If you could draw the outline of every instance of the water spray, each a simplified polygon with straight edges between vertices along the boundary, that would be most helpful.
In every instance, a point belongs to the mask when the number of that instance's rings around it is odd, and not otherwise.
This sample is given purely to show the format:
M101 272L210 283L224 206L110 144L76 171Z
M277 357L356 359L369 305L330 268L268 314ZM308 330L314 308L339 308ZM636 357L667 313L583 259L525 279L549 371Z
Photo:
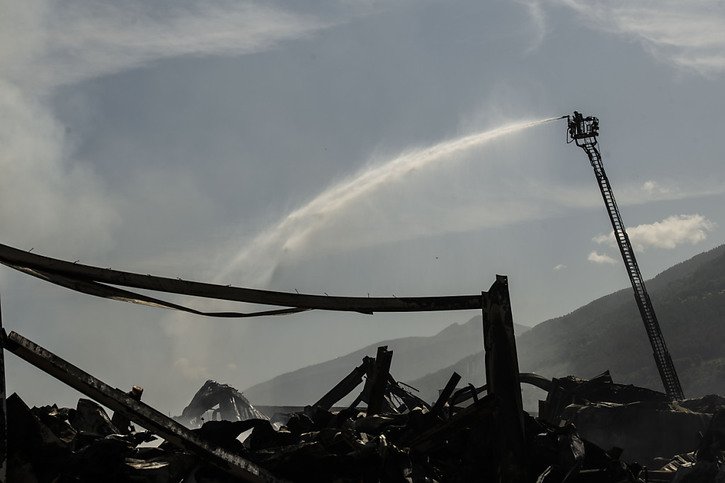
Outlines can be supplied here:
M498 128L444 141L434 145L405 152L381 164L364 169L355 175L329 187L314 198L253 238L222 271L216 280L225 281L234 271L245 270L245 283L266 284L277 265L280 257L285 251L302 249L314 234L337 217L341 216L356 202L372 194L381 187L396 182L412 171L440 164L450 160L453 155L464 153L501 137L549 122L558 120L568 117L564 116L530 121L522 121L505 125Z

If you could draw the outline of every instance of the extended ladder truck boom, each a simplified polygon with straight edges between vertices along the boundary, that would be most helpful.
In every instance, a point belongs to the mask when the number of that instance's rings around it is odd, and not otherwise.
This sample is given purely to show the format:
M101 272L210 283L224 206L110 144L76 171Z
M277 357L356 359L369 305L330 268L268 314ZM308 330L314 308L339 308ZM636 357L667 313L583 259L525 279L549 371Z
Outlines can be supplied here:
M575 110L573 116L566 116L568 120L568 135L567 142L574 142L586 152L596 177L613 229L614 234L632 285L636 302L653 350L653 355L664 387L667 394L674 399L680 400L684 398L682 388L663 336L651 301L646 289L644 281L639 269L637 261L624 225L610 184L605 172L601 156L597 147L597 140L599 125L597 117L584 117Z

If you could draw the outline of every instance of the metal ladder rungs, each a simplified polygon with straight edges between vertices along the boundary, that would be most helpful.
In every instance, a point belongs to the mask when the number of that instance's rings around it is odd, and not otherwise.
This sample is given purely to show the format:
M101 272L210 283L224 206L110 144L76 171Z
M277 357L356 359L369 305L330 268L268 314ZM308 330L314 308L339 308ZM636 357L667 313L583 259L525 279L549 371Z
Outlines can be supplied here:
M619 212L612 189L607 178L599 152L596 146L596 132L592 137L582 144L578 144L587 154L594 171L613 229L615 239L618 245L632 285L635 298L647 333L653 350L653 354L667 394L675 398L680 399L684 398L678 377L660 330L659 325L636 260L635 254L632 248Z

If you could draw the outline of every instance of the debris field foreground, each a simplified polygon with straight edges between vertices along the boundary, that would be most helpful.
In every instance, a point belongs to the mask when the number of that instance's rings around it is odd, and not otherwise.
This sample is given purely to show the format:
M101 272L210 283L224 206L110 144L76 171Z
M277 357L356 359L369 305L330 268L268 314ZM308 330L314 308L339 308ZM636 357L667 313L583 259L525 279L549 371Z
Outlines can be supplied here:
M178 419L191 427L212 410L211 420L192 430L140 401L139 387L127 393L114 388L15 332L2 333L3 352L9 351L94 400L81 399L75 409L54 407L28 408L16 394L4 399L4 369L2 373L2 469L4 481L151 481L155 482L296 481L483 481L520 482L591 481L714 481L725 476L722 460L725 447L725 400L716 396L679 402L662 393L613 383L607 372L590 381L569 377L550 381L532 374L519 375L507 278L499 275L489 291L473 296L410 298L354 298L291 294L219 286L115 271L55 260L0 245L0 263L60 285L93 295L219 317L240 317L289 314L310 309L368 312L482 309L487 386L459 388L460 376L454 373L434 403L423 401L389 374L392 352L383 346L317 401L293 414L264 417L235 389L209 381ZM275 310L253 313L230 312L206 313L122 289L117 286L282 306ZM549 391L536 419L522 410L521 380ZM363 389L350 406L334 407L364 381ZM145 446L154 435L165 440L158 448ZM129 431L129 420L146 429L145 433ZM615 426L623 421L638 422L641 427L626 434L634 425ZM638 458L639 464L627 455L629 442ZM115 411L111 419L97 402ZM242 444L237 437L243 433L249 434Z

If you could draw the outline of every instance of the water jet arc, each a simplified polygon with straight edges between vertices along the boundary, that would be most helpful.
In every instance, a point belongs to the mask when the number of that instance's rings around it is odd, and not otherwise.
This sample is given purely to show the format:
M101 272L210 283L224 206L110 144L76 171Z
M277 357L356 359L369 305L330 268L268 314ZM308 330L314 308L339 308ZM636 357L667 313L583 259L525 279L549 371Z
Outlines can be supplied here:
M227 279L231 273L242 270L251 270L261 260L279 260L280 255L286 248L303 246L305 241L318 230L335 218L343 215L346 209L352 206L354 202L374 193L376 189L399 180L413 170L424 168L450 160L451 156L469 151L501 137L549 122L559 120L566 116L510 123L491 130L476 133L441 142L434 145L407 151L381 164L366 168L354 175L328 188L301 207L291 212L279 221L254 237L234 258L218 276L217 280L221 282ZM263 270L263 274L254 283L266 283L275 267L276 263L269 263Z

